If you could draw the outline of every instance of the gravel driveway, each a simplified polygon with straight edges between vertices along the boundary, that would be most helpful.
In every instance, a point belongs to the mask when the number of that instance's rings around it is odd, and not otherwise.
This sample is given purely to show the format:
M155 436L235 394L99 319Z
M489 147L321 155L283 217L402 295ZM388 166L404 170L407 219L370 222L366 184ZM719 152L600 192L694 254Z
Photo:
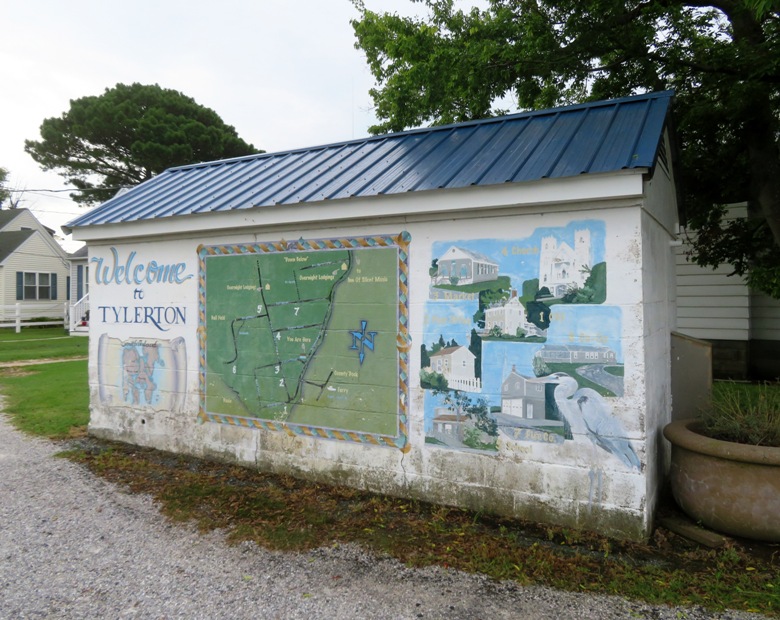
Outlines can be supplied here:
M271 553L248 543L229 547L219 534L200 535L191 528L166 522L149 498L127 493L99 479L80 466L53 456L62 446L20 435L0 414L0 619L35 618L263 619L372 618L521 619L700 618L756 618L760 616L738 613L709 614L699 610L653 607L612 597L564 593L540 587L521 587L444 569L409 569L393 560L376 558L352 546L331 547L304 554Z

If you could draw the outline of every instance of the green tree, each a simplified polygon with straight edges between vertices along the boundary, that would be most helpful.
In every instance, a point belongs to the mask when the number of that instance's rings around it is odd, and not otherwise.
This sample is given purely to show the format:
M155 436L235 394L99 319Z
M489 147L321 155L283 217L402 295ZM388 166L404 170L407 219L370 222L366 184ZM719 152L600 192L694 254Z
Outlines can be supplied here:
M43 169L56 171L81 191L70 195L75 201L86 204L105 201L116 193L117 188L136 185L173 166L251 154L261 152L239 138L234 128L225 124L216 113L177 91L150 85L135 84L129 85L119 84L100 95L71 100L69 110L60 116L45 119L40 127L41 141L25 140L25 149Z
M421 354L421 368L426 368L430 366L430 357L428 353L426 345L423 343L420 348Z
M0 166L0 209L4 208L3 207L3 203L10 197L10 192L6 185L7 181L8 171Z
M423 19L371 12L358 0L354 0L361 14L352 22L359 48L363 50L378 85L371 91L379 123L371 129L378 133L422 125L466 121L505 112L503 108L536 109L586 100L616 97L650 90L675 89L675 119L680 149L679 176L683 207L690 225L695 231L693 258L701 265L732 264L736 274L747 274L750 285L780 298L780 78L780 13L775 0L490 0L487 9L455 10L453 0L424 0L430 14ZM724 223L724 205L749 199L753 207L751 218Z

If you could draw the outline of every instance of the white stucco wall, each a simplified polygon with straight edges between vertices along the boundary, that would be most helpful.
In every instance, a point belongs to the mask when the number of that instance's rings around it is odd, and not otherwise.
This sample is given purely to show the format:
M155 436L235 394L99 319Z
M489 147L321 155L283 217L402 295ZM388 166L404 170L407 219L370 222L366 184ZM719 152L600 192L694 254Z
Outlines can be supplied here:
M215 214L211 219L200 216L189 220L191 227L159 221L77 230L73 237L90 241L91 317L90 349L91 433L172 451L230 460L265 469L541 521L602 531L615 536L638 539L649 536L660 477L658 435L668 410L668 340L674 313L669 313L672 262L668 233L643 208L641 176L602 177L599 192L590 177L572 181L453 193L431 192L387 199L383 218L368 218L364 214L379 211L377 200L327 206L327 213L312 211L310 219L287 207L277 210ZM201 420L198 246L230 246L294 239L364 238L409 232L408 328L411 339L408 373L408 430L403 449L308 436L298 433ZM552 233L563 240L585 225L590 230L606 268L606 300L592 304L550 304L548 342L558 338L589 345L607 343L619 353L614 391L603 398L587 393L614 428L613 441L623 447L623 457L600 447L573 423L568 434L553 419L548 425L518 429L503 427L476 448L432 442L429 418L434 406L442 406L420 383L420 346L435 341L440 332L462 323L457 344L466 345L476 302L435 299L430 295L432 259L452 244L492 248L513 286L524 279L519 272L539 254L535 239ZM506 375L515 363L523 364L530 375L533 352L543 345L540 341L482 342L482 384ZM144 382L134 379L135 394L123 390L121 377L138 362L122 358L127 347L141 353L153 345L168 373L154 375L155 397L144 396ZM143 278L153 264L171 267L181 282L151 283ZM473 397L492 398L489 387Z

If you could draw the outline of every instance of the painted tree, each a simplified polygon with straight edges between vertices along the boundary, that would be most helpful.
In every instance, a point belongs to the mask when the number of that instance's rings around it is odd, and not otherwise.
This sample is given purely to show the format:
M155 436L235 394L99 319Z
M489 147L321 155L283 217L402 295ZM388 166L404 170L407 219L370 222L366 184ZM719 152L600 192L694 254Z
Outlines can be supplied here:
M683 207L690 225L696 232L693 257L700 265L733 264L735 274L746 274L750 285L780 298L780 90L780 15L777 2L765 0L490 0L486 9L455 10L453 0L423 0L430 14L423 19L371 12L360 0L354 0L361 15L352 22L357 38L356 46L364 51L377 85L371 92L380 122L371 130L378 133L429 124L439 124L477 119L515 109L536 109L593 99L600 99L671 88L676 92L674 115L680 148L679 177ZM724 222L724 204L750 200L752 216L746 220Z
M41 141L25 140L25 149L43 169L56 171L81 191L72 194L71 198L80 203L91 204L107 200L121 187L136 185L173 166L245 155L261 152L240 138L233 127L226 124L214 111L199 104L182 93L155 85L134 84L129 85L119 84L100 95L71 100L69 109L59 117L46 118L40 127Z

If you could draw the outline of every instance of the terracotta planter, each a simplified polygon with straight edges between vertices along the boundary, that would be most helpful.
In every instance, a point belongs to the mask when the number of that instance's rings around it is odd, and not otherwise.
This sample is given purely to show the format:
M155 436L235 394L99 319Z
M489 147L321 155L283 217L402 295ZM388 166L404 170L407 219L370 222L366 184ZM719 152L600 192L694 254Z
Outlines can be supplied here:
M682 420L673 422L664 428L664 435L672 445L671 468L670 472L672 493L676 501L685 513L709 528L736 536L772 542L780 542L780 448L745 445L713 439L695 432L696 420Z

